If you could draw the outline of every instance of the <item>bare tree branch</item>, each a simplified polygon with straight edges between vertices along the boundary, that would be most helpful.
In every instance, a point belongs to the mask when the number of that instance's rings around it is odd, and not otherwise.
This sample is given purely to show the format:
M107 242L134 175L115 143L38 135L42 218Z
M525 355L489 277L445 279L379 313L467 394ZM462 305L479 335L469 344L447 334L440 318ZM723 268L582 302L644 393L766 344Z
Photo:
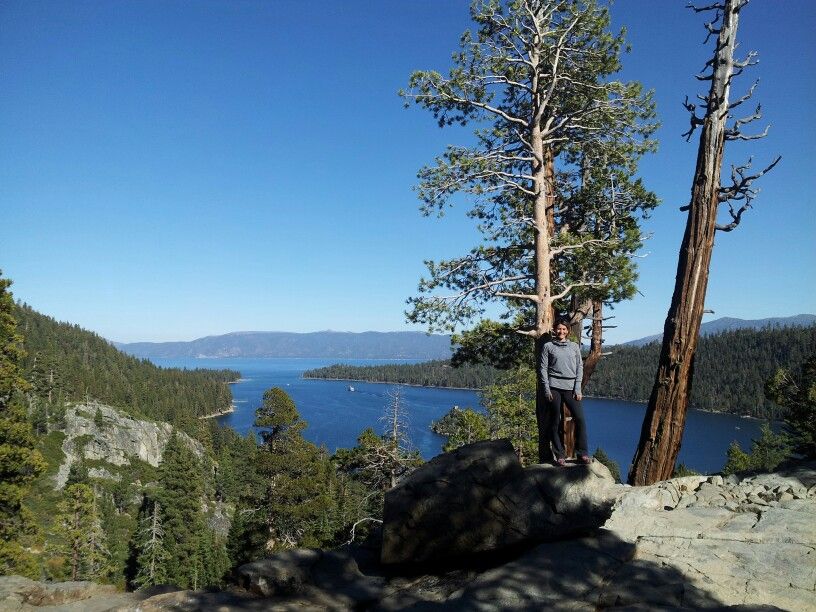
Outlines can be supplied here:
M697 127L703 125L704 119L697 116L696 111L697 106L689 101L688 96L686 96L683 105L690 114L690 126L689 130L681 135L688 142L693 134Z
M561 292L557 294L551 296L551 300L555 301L563 298L570 294L572 290L578 287L585 286L601 286L605 283L594 281L580 281L568 284L565 289Z
M693 3L689 2L686 6L686 8L690 9L697 13L714 10L718 11L724 11L725 7L724 3L720 2L707 5L699 7L695 6Z
M358 525L365 522L372 522L382 524L383 522L382 520L371 517L365 517L355 522L352 526L350 530L350 539L343 544L348 545L353 543L356 536L355 532Z
M748 91L744 95L734 102L729 104L729 111L737 107L749 99L753 96L755 90L759 83L759 79L757 79L751 86Z
M781 159L779 155L774 161L758 173L750 175L746 174L752 163L752 157L743 166L732 166L731 175L732 185L720 188L718 198L720 202L727 202L729 215L732 222L725 224L716 224L715 229L719 231L730 232L740 224L742 216L751 206L753 200L759 191L751 186L753 182L774 168ZM739 208L734 208L734 201L745 201Z

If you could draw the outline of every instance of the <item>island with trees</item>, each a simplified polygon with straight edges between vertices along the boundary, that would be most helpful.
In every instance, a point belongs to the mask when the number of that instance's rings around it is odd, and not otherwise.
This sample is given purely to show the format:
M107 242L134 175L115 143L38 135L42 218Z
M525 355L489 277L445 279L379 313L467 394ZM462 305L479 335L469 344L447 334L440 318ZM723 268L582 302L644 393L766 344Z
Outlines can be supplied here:
M364 366L341 364L336 364L325 367L308 370L303 373L303 378L358 381L412 385L430 387L469 389L481 389L494 383L499 372L497 368L484 364L465 364L455 368L449 360L435 360L414 364L384 364Z

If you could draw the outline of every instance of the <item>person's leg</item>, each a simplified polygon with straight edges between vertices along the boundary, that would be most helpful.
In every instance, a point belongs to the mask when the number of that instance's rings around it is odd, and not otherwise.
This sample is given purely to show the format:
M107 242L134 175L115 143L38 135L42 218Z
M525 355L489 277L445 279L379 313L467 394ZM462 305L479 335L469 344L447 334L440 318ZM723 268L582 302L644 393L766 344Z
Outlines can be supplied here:
M576 445L576 456L588 455L588 447L585 418L581 401L577 400L573 392L568 392L563 392L565 402L570 409L575 427Z
M548 401L549 423L549 435L556 461L565 457L565 451L560 437L559 428L561 420L561 415L562 391L555 389L551 389L552 400Z
M536 416L538 431L538 459L539 463L550 463L553 459L553 453L550 447L549 412L549 401L547 399L542 387L539 391L542 400L536 402Z

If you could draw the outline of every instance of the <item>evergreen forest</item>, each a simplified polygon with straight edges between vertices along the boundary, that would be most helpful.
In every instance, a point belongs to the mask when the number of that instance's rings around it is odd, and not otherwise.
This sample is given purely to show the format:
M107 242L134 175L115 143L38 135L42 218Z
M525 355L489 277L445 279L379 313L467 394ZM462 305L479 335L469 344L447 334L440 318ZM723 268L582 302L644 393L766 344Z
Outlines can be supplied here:
M478 440L509 438L523 466L556 459L538 433L545 397L533 360L555 328L575 336L589 331L587 395L650 403L656 428L645 426L634 465L645 457L642 475L630 474L631 485L662 480L652 466L674 470L686 407L785 421L779 436L769 426L748 453L732 446L725 472L771 468L789 457L816 459L816 326L729 331L699 338L718 204L733 221L715 229L734 230L759 190L751 183L776 166L731 168L732 186L719 182L725 140L756 140L765 134L743 135L739 127L761 118L760 108L741 120L728 111L731 76L756 62L731 57L736 39L716 18L705 27L718 40L714 58L705 65L712 92L682 105L692 114L688 140L699 126L711 143L700 140L698 170L718 169L711 177L695 176L686 218L705 248L680 247L697 259L682 275L666 323L666 345L606 347L603 336L610 308L637 295L637 259L647 238L640 225L660 202L637 168L642 157L657 150L655 96L638 81L621 80L626 29L614 30L607 2L473 1L473 28L462 35L448 71L414 70L400 94L405 104L427 111L440 128L454 127L451 143L418 172L416 190L423 216L441 216L453 205L475 223L479 239L467 249L425 262L427 270L407 303L406 320L432 331L453 332L454 358L415 364L364 366L335 365L305 372L304 377L482 390L483 409L453 409L432 427L447 438L446 452ZM307 424L284 388L268 388L255 410L253 426L245 437L209 418L231 406L230 384L241 376L234 370L164 368L123 353L99 335L39 313L12 298L11 281L0 276L0 573L51 581L92 580L130 590L172 584L184 589L218 588L237 566L284 550L335 547L377 537L386 493L424 462L406 438L405 406L397 388L383 407L384 431L361 430L354 447L331 453L303 437ZM293 334L238 334L250 355L283 349ZM119 418L138 423L125 442L137 444L156 432L137 452L120 457L113 438L127 429L109 424ZM675 411L655 398L673 383L677 386ZM198 340L216 355L224 355L223 337ZM314 351L305 341L289 354L304 356ZM682 282L685 272L693 279L692 300ZM754 85L729 107L734 108L751 97ZM130 350L176 350L143 344ZM376 356L381 336L368 333ZM600 450L596 459L616 468ZM708 233L694 220L710 220ZM274 282L282 296L291 288ZM317 333L309 342L326 343Z
M816 326L804 327L769 328L761 330L746 329L729 331L701 337L698 345L690 401L692 407L704 410L729 413L766 419L777 419L783 417L783 409L765 395L764 387L767 379L778 368L797 367L812 355L816 342ZM601 359L586 392L591 395L634 401L647 401L653 384L660 347L658 341L641 347L613 347L612 354Z
M59 322L34 310L25 304L17 304L13 312L24 339L23 347L26 355L22 362L24 376L33 386L28 400L37 404L30 409L42 412L49 403L59 407L66 402L84 401L90 398L119 408L134 416L167 422L190 429L198 417L222 411L231 405L231 393L227 383L239 379L240 373L230 370L160 368L145 359L139 359L122 353L103 338L76 325Z

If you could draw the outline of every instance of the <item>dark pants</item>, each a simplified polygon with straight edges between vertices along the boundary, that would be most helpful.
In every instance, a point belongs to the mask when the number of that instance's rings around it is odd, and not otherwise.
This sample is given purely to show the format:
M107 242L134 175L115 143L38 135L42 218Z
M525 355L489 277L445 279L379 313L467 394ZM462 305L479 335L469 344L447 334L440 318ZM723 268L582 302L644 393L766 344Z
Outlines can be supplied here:
M549 401L546 396L543 385L538 385L536 407L536 416L538 432L538 460L540 464L553 462L554 458L550 443L549 427L550 416Z
M559 432L559 428L561 420L561 408L562 402L566 403L571 412L575 428L576 444L576 455L588 455L588 446L584 414L581 401L577 400L573 391L562 390L551 388L552 400L548 402L549 420L548 430L551 444L556 458L564 458L565 452Z

